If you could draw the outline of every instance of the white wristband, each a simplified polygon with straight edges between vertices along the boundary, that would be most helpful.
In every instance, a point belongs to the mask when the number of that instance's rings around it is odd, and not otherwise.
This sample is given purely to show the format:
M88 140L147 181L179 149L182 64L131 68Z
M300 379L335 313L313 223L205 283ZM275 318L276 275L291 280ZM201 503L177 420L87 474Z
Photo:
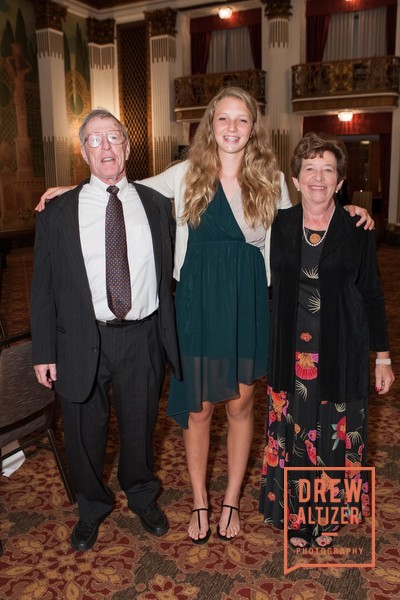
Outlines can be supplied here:
M389 358L385 358L381 359L377 358L375 362L376 365L391 365L391 359Z

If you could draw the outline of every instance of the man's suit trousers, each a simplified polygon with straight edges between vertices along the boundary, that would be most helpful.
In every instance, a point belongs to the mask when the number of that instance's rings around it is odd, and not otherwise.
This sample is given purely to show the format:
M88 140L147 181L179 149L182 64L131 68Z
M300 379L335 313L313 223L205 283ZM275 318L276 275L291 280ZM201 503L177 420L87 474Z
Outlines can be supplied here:
M99 326L100 338L99 363L96 378L90 395L85 402L79 403L70 398L60 398L61 403L67 460L77 494L80 519L90 523L98 521L105 517L113 508L113 494L103 481L104 461L108 438L110 407L110 389L118 424L120 443L118 471L118 480L127 497L130 509L134 511L145 509L158 494L160 485L153 471L153 437L158 411L158 406L165 375L165 355L160 337L157 313L148 319L119 327Z

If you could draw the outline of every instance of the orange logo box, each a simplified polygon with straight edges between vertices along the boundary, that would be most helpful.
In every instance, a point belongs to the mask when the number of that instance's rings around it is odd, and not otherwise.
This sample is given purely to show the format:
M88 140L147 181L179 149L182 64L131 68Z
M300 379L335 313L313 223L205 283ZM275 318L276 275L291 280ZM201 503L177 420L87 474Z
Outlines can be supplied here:
M341 467L317 467L284 467L284 575L300 568L341 568L358 567L362 568L375 567L376 554L375 543L375 467L353 467L349 466ZM299 562L290 567L288 562L289 554L293 556L293 549L288 547L288 522L289 518L288 501L288 471L312 471L320 473L322 471L349 472L353 471L357 473L364 471L370 472L371 485L369 491L371 498L371 561L366 563L349 563L321 562L315 563ZM333 493L326 494L326 489L321 479L317 478L313 481L314 489L309 480L303 480L303 486L299 492L300 501L308 502L312 493L316 503L320 500L325 503L328 494L333 507L331 509L334 520L331 524L343 525L359 522L354 510L345 515L343 507L335 508L334 503L341 503L340 499L334 497ZM361 483L345 476L344 481L346 494L356 497L360 492ZM332 556L338 556L346 554L345 549L335 551L335 547L331 548L327 547L321 554ZM338 532L328 532L330 537L338 536ZM346 548L348 554L355 553L355 549ZM308 553L298 548L299 555ZM304 523L307 522L305 511L303 511ZM315 554L310 552L310 557ZM334 484L335 479L331 479ZM309 520L309 524L314 523Z

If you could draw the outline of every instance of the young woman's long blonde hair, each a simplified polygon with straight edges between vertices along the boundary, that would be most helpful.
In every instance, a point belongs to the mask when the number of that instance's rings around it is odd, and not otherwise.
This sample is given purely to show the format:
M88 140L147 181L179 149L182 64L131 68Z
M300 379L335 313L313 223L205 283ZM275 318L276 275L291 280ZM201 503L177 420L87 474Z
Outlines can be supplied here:
M222 167L213 129L213 121L216 107L222 99L230 97L242 100L250 113L253 123L253 131L245 148L242 162L236 175L241 189L244 216L247 222L252 228L261 225L266 229L270 226L275 216L280 195L279 168L275 155L271 147L267 131L263 123L258 105L253 96L241 88L228 87L222 89L211 101L198 127L187 155L189 163L185 178L185 207L181 219L192 226L197 227L203 214L215 195Z

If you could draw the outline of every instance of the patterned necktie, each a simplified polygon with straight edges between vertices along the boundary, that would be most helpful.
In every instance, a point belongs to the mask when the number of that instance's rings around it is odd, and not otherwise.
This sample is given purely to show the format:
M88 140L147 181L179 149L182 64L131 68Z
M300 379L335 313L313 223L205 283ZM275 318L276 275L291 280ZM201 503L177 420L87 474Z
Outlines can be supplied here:
M125 226L122 203L117 195L119 190L118 186L109 186L106 191L110 193L108 204L106 209L105 232L106 264L106 286L108 306L118 319L123 319L129 311L131 307L131 289L129 267L127 253L127 247Z

